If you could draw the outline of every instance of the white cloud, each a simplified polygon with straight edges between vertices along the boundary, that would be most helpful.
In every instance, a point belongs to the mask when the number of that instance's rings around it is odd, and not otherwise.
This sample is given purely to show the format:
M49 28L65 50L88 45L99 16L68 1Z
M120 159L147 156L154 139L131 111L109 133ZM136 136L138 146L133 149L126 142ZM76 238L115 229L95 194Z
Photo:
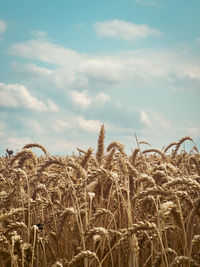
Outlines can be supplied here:
M188 126L182 129L185 133L186 131L186 135L188 135L195 139L199 139L200 137L200 123L194 123L190 122L189 125L186 125Z
M45 39L47 37L47 33L45 31L39 30L33 31L35 30L31 31L31 34L35 37L39 39L42 38L40 39Z
M71 91L69 91L69 93L73 102L77 105L81 107L86 108L90 105L91 101L91 99L89 98L87 94L89 93L86 90L82 92L79 92L75 90Z
M83 28L84 27L84 23L82 22L80 22L74 25L74 29L79 30Z
M0 33L3 33L6 29L6 22L2 20L0 20Z
M36 120L34 119L29 118L27 119L23 119L23 122L24 120L26 126L28 126L27 128L29 129L30 133L34 133L34 135L38 135L43 134L45 133L45 129L44 128L39 121L40 120Z
M159 124L163 129L168 130L171 128L171 122L170 120L166 120L162 114L160 114L153 112L153 114L155 122Z
M54 102L48 99L47 101L47 105L46 103L47 110L54 112L59 112L59 107L54 103L52 103Z
M101 92L101 93L98 94L95 99L96 101L102 103L103 104L107 102L110 102L111 100L110 96L106 94Z
M110 102L111 100L110 96L102 92L98 94L94 97L89 97L88 92L89 91L85 90L81 92L75 91L77 90L71 90L73 91L69 91L69 93L73 103L78 106L82 108L87 108L92 105L90 104L99 105L103 105L107 102Z
M200 137L200 127L190 127L186 129L188 130L187 131L189 135L197 137Z
M163 114L159 113L154 110L150 110L146 111L141 111L144 112L145 116L143 116L144 124L146 121L146 128L143 128L138 131L139 140L141 140L145 141L149 143L154 147L160 149L162 149L163 145L167 146L168 144L169 143L177 141L182 137L187 135L186 131L181 130L179 129L179 125L174 126L170 120L166 119L166 118ZM146 119L146 114L147 116L147 122Z
M29 137L9 137L6 141L6 143L9 149L20 149L25 145L33 142L32 141Z
M63 132L67 130L71 130L80 131L80 130L86 133L95 133L99 131L102 124L103 123L98 120L92 119L86 119L82 116L80 116L72 115L71 117L67 117L63 120L59 119L57 121L53 126L52 124L52 129L57 132Z
M30 93L26 87L22 85L18 84L8 84L0 83L0 106L17 108L19 107L23 107L31 109L37 111L51 111L56 112L60 109L50 100L47 100L46 104L30 94Z
M141 121L143 122L145 126L158 129L164 130L168 130L172 129L171 121L166 119L164 115L155 111L156 110L151 110L147 111L141 110L140 117Z
M6 124L4 122L0 122L0 137L5 135Z
M5 32L6 28L6 22L4 20L0 20L0 41L2 39L1 35Z
M75 120L80 128L86 132L98 132L102 124L100 121L96 120L87 120L84 118L80 116L76 117L75 116Z
M65 65L69 65L79 64L82 56L78 53L73 50L63 47L45 40L31 40L29 41L15 44L10 46L10 52L15 55L17 55L26 58L36 59L40 60L44 62L56 64L61 66Z
M186 77L188 76L189 79L196 80L200 80L200 67L193 67L184 72L183 73L185 76Z
M151 0L135 0L135 2L137 2L139 4L150 6L158 6L159 2L154 0L155 1Z
M14 68L26 76L27 72L30 74L37 75L37 81L35 78L34 81L41 85L44 80L52 86L73 92L75 88L83 91L88 90L98 90L111 89L114 87L126 87L134 84L135 87L148 86L160 86L159 82L166 83L168 87L172 86L177 87L185 86L187 88L199 88L200 67L197 57L190 52L185 52L180 49L169 50L165 49L160 50L144 49L139 49L130 51L120 52L111 55L107 54L100 54L92 55L82 54L64 47L42 40L32 40L27 42L15 44L10 47L11 53L17 56L24 57L33 60L39 60L45 63L52 63L54 66L53 70L30 63L20 66L15 63ZM83 94L82 106L89 106L91 100L88 96ZM79 105L81 101L79 97Z
M67 141L63 138L50 138L47 140L47 144L46 146L48 150L48 151L52 151L54 153L65 153L65 156L70 150L70 154L71 156L71 152L75 150L76 148L75 142Z
M141 112L141 116L140 117L141 121L144 125L148 127L151 126L151 122L146 112L142 110Z
M30 63L25 64L21 65L16 62L12 62L11 65L13 69L19 72L21 72L33 75L43 76L47 78L48 79L53 72L52 70L42 67L37 66L36 64Z
M125 21L114 19L116 20L111 20L102 22L98 22L94 24L94 26L96 30L97 36L101 38L104 37L127 40L134 40L142 38L145 38L151 35L159 35L161 34L157 29L151 28L147 25L143 24L144 25L139 25Z
M72 125L70 121L66 121L68 122L58 119L52 126L52 129L56 132L61 133L59 132L63 132L72 128Z

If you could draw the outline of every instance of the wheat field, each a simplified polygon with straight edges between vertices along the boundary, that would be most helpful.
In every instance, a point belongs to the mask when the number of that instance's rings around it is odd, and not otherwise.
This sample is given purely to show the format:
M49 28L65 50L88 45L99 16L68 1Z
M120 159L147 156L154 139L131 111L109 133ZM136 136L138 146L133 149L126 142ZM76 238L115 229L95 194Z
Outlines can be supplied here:
M27 144L18 154L0 158L0 266L10 267L56 267L67 266L88 267L107 266L111 267L174 266L200 266L200 154L192 138L188 136L168 145L163 150L153 149L148 143L138 141L136 136L137 146L130 155L126 155L123 144L119 142L113 142L106 148L104 147L105 131L103 124L100 130L96 152L91 147L87 151L77 148L79 154L65 157L51 156L41 144ZM185 141L193 144L192 150L188 153L184 148ZM44 156L36 156L32 148L40 149Z

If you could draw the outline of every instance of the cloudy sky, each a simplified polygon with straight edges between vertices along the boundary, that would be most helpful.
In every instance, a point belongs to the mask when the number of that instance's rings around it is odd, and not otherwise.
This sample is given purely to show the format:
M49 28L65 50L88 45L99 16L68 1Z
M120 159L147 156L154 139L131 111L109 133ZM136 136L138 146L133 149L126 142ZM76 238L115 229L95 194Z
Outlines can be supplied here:
M150 142L154 148L161 148L187 135L191 136L199 147L200 144L200 0L87 0L1 0L0 7L0 154L4 156L6 147L15 151L22 149L23 145L32 142L42 143L50 153L63 155L72 153L78 147L85 149L91 147L95 149L100 126L104 122L106 130L106 145L113 141L121 141L125 146L128 153L136 147L135 133L139 140Z

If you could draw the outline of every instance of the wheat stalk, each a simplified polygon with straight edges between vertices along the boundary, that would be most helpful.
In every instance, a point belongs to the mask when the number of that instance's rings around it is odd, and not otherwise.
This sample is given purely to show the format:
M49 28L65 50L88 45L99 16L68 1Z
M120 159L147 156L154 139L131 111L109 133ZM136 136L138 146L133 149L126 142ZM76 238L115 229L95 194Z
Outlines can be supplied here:
M119 142L111 142L105 152L104 147L105 130L103 124L99 134L97 152L94 156L92 147L85 151L78 148L79 155L50 157L45 148L36 143L28 144L19 152L15 155L10 157L0 157L0 266L24 267L29 266L45 267L90 266L129 266L133 267L148 266L200 266L200 260L199 253L200 243L199 232L200 204L199 195L200 189L199 166L200 155L197 148L189 152L180 150L181 144L188 140L193 142L189 136L167 146L164 150L148 149L141 152L140 146L147 143L139 141L135 135L138 148L133 149L132 155L126 155L124 145ZM33 147L41 149L45 156L37 156L30 149ZM167 155L167 150L174 146L174 153Z
M104 123L101 127L98 140L98 146L96 154L96 158L100 165L101 165L103 159L104 151L104 144L105 134L105 130Z
M22 148L25 149L35 147L40 148L46 156L49 156L49 154L45 148L45 147L40 144L36 143L31 143L26 145Z

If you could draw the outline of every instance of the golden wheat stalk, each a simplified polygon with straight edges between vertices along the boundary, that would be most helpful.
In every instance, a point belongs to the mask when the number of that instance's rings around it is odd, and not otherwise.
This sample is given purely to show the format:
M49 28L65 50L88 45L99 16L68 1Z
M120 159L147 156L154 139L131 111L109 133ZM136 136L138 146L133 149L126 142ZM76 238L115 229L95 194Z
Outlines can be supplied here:
M125 154L123 144L113 141L108 147L108 153L104 153L104 135L102 131L99 145L101 149L98 157L92 155L92 147L85 151L79 149L79 155L56 157L37 156L30 150L32 145L25 146L23 150L10 158L0 157L0 266L36 266L40 267L95 266L132 266L136 267L145 266L200 266L199 250L200 244L199 232L200 202L199 196L200 188L199 165L200 156L197 148L190 153L183 151L178 153L181 143L191 139L184 137L175 144L176 154L165 154L172 145L165 148L164 152L160 153L153 151L154 155L145 156L145 154L137 155L143 142L139 142L136 137L138 148L129 156Z
M104 168L110 170L108 169L112 169L113 161L114 154L116 150L115 151L115 147L113 148L112 148L109 154L106 159L106 162Z
M177 145L177 143L175 142L170 143L164 150L164 154L165 153L173 146Z
M153 153L158 153L160 155L162 155L160 156L164 159L166 159L166 158L165 154L161 151L157 149L149 149L142 151L143 154L148 153L155 152Z
M182 138L177 142L173 155L173 159L175 157L182 143L186 141L187 140L192 141L194 143L193 139L191 137L187 136Z
M161 263L162 265L163 259L163 252L159 252L155 258L154 263L153 261L152 267L157 267L162 266ZM165 253L171 256L175 256L176 257L178 256L176 251L175 250L168 247L168 248L165 249Z
M22 148L25 149L34 147L39 148L40 148L46 156L49 156L49 154L46 149L45 147L40 144L36 143L31 143L26 145Z
M190 257L186 256L177 256L170 265L170 266L174 267L172 266L182 266L182 264L187 264L187 266L190 266L199 267L199 262L198 262Z
M96 154L96 158L99 164L101 164L103 159L104 151L104 144L105 134L105 130L104 123L101 127L98 140L98 146Z
M34 153L30 150L26 149L23 150L15 155L10 162L11 167L12 166L16 160L21 159L19 158L24 158L26 159L31 158L35 164L36 166L36 157Z
M198 175L200 176L200 164L198 160L194 157L191 156L189 159L189 164L190 164L194 163L196 167Z
M92 252L88 250L84 251L81 251L78 255L74 256L74 257L68 264L69 267L72 266L72 267L77 265L75 264L85 258L94 258L97 262L99 265L99 267L101 267L102 266L100 262L98 257L97 257L96 253Z
M130 158L130 161L133 166L135 166L135 163L137 155L140 151L139 147L138 149L137 147L133 152Z
M159 188L151 188L140 192L134 196L133 195L132 201L134 201L138 199L140 199L147 196L151 196L152 194L152 196L157 195L166 196L170 196L172 193L168 190L164 189L166 190Z
M23 211L23 208L18 208L10 210L8 213L1 214L0 217L0 221L3 221L16 214L18 214Z
M108 145L107 149L108 153L113 147L114 149L114 147L118 149L120 153L124 156L126 156L126 154L124 150L124 145L121 143L117 141L113 142L112 142Z
M45 169L54 164L58 165L63 167L64 166L66 165L60 160L56 158L52 158L48 159L38 170L38 173L41 174Z
M87 164L88 163L93 151L92 147L91 149L90 147L85 154L83 159L81 163L79 164L84 168L85 168Z

